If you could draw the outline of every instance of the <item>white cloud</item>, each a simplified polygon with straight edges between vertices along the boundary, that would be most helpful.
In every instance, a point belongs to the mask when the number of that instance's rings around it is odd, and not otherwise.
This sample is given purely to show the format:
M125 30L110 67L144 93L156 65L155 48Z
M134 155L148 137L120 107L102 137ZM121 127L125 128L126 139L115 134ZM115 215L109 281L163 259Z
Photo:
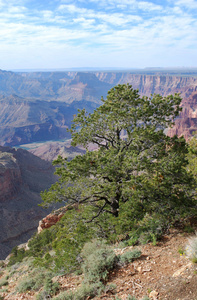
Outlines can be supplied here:
M177 15L183 15L184 13L182 9L180 7L176 6L172 8L172 12Z
M97 11L97 12L91 9L82 9L74 5L59 5L59 10L66 13L68 12L74 15L76 14L81 16L77 19L87 19L85 20L92 19L96 19L101 22L108 23L115 26L120 26L125 25L131 22L135 23L140 21L143 19L139 16L135 15L131 15L120 13L106 13Z
M140 9L146 11L157 11L155 10L161 11L163 9L162 6L158 5L156 5L150 2L140 1L141 2L136 2L136 6Z
M47 64L47 57L51 67L60 64L59 68L75 62L79 67L84 61L84 66L102 63L109 66L113 64L117 66L128 62L132 65L136 58L136 63L141 64L149 64L156 59L162 63L167 61L167 56L170 60L174 55L174 60L182 59L186 53L190 53L191 57L186 59L189 61L194 55L197 44L197 22L196 17L191 9L196 7L197 2L192 0L169 0L162 5L157 5L150 1L124 0L97 0L77 1L61 0L53 1L54 9L50 6L46 5L43 9L33 8L27 5L32 1L22 0L10 0L9 4L5 5L7 1L0 0L0 52L3 56L0 59L0 65L6 61L22 63L23 59L28 63L27 56L31 61L30 57L39 65Z
M138 8L139 9L146 11L152 11L161 10L162 8L162 6L161 6L149 1L128 0L89 0L92 2L97 3L104 7L110 6L119 8L124 10L125 9L128 7L134 9Z
M26 7L22 6L8 6L8 12L11 13L15 14L16 12L18 14L19 13L27 11Z
M182 6L188 8L192 10L193 9L197 9L197 1L193 0L179 0L175 2L177 6Z

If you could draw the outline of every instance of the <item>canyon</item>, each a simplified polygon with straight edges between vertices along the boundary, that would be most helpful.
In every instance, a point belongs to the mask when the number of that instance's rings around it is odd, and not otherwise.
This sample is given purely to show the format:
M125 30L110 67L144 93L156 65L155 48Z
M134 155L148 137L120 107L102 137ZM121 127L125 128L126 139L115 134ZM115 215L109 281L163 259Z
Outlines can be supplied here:
M188 140L197 129L197 73L191 74L168 74L149 72L135 74L131 72L47 72L16 73L0 70L0 200L0 225L2 229L0 233L0 259L5 258L14 246L27 241L38 226L38 222L50 212L53 208L47 211L38 206L41 201L40 192L48 188L56 179L51 162L60 154L71 159L78 154L83 154L85 150L80 147L71 147L70 142L70 135L67 129L71 126L73 115L77 114L78 109L86 109L89 113L101 104L101 95L105 98L109 89L118 84L129 83L143 95L151 96L151 94L158 93L164 96L180 92L182 99L182 111L175 121L175 126L168 129L168 135L184 135ZM26 147L29 151L10 147L21 146Z
M177 132L180 134L185 130L187 131L186 137L188 138L193 131L197 130L195 118L186 120L188 114L194 116L195 102L195 95L197 92L197 73L191 75L187 74L175 75L159 73L147 74L134 74L131 72L44 72L18 73L3 71L0 70L0 145L5 146L16 146L28 143L50 141L57 141L70 138L67 128L71 126L73 115L77 114L77 110L84 108L90 113L101 104L101 95L105 98L109 89L118 84L128 83L132 85L134 89L138 89L140 94L148 96L152 94L156 93L166 96L170 94L179 93L183 99L182 103L183 111L176 123L176 128L170 133ZM187 129L191 122L191 129Z

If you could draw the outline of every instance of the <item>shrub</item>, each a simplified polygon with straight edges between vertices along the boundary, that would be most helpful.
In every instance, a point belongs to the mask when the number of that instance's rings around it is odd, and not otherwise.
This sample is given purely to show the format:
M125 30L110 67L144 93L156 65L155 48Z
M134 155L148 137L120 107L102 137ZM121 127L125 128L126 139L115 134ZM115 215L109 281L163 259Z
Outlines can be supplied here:
M133 261L135 259L140 257L141 255L141 251L137 249L132 250L134 251L128 251L121 255L119 259L119 263L120 265L124 265L128 264L128 263Z
M19 249L16 245L12 250L11 253L11 257L10 255L8 266L10 266L16 264L17 262L21 262L26 255L25 249L23 248Z
M45 280L44 289L48 294L52 295L57 294L55 293L59 290L59 286L60 286L58 282L53 282L51 278L49 277L48 276Z
M59 289L59 283L57 282L53 282L51 278L50 277L46 277L45 280L44 284L44 288L43 291L42 291L37 295L36 300L40 300L52 298L50 297L56 294L56 293Z
M56 298L55 296L54 300L75 300L74 295L72 292L68 292L66 291L62 293L60 293ZM40 300L42 299L37 299Z
M110 284L105 286L104 283L108 276L110 271L118 264L123 265L132 261L140 256L141 252L138 250L129 251L121 256L116 256L112 248L107 244L105 240L99 240L95 239L85 244L81 252L81 256L83 260L82 268L84 275L84 280L81 286L75 291L66 292L62 293L55 298L57 300L78 300L91 299L103 292L108 293L115 293L116 285ZM130 300L130 298L127 299Z
M99 283L87 284L82 284L74 293L73 291L60 293L57 297L53 298L56 300L78 300L91 299L98 295L103 291L104 287L104 286L100 281Z
M90 300L92 298L93 298L101 293L104 289L104 285L100 282L96 283L93 283L89 284L85 283L81 285L81 286L76 292L73 299L76 300L74 299L80 300L87 299L88 296Z
M84 206L80 208L80 214L76 208L71 209L73 210L68 210L58 223L48 229L44 230L39 234L34 235L28 244L29 248L28 254L35 257L35 263L41 267L50 268L58 272L66 273L70 273L75 271L80 268L80 262L78 261L78 257L85 243L90 240L96 235L95 232L97 230L93 223L90 224L84 220L89 218L89 207L87 208Z
M48 278L52 277L52 273L50 272L46 272L46 270L39 268L35 268L29 275L29 276L24 279L20 281L16 288L16 291L19 292L25 292L29 290L34 290L36 291L40 289L45 284L46 280L46 278Z
M36 233L29 242L28 245L29 249L28 254L35 257L42 256L42 254L51 249L51 243L53 240L54 239L53 228L51 229L47 229L43 230L40 234Z
M107 279L109 272L114 266L117 260L117 258L114 252L110 247L110 246L106 244L106 241L102 240L94 240L91 242L89 242L85 244L83 248L81 253L83 260L82 269L84 273L85 280L90 283L98 282L99 281L103 281Z
M46 291L42 291L36 296L36 300L41 300L50 299L50 293L49 295Z
M105 294L111 292L109 293L113 293L111 294L115 293L117 285L116 287L116 284L110 283L111 284L107 284L104 289L104 292Z
M197 263L197 235L193 237L189 239L188 238L188 243L186 247L186 255L195 263Z
M25 292L29 290L33 290L36 288L34 288L36 283L35 280L36 279L27 278L19 282L19 284L17 286L16 291L20 293L23 292Z
M9 278L5 277L1 279L0 282L0 287L8 285L8 281L6 280Z

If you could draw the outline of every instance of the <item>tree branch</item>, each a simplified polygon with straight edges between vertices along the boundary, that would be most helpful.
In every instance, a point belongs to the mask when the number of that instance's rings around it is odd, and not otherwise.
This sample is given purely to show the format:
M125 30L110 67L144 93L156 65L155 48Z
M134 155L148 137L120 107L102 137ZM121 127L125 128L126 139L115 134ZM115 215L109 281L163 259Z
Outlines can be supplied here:
M102 212L107 203L105 202L103 206L100 208L99 212L88 221L86 222L89 223L93 221L93 220L99 216Z

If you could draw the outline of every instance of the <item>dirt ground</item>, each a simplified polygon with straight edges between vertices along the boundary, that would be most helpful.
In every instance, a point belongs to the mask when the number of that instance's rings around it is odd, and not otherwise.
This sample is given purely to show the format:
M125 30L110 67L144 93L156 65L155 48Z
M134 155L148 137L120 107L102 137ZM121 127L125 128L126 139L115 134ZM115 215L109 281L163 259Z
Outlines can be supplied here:
M117 269L111 273L108 283L112 283L116 285L116 291L112 294L108 293L94 298L95 300L106 299L110 300L118 298L125 300L130 295L140 299L146 295L155 300L197 300L197 264L193 264L183 253L187 243L188 238L191 234L184 233L177 230L172 230L170 234L163 237L161 241L154 247L151 243L143 246L139 247L142 252L142 256L137 260L125 267ZM62 288L68 289L75 289L77 285L79 278L76 277L71 280L68 278L61 278ZM116 249L120 254L130 249L131 247L120 250Z
M193 264L182 252L186 246L188 235L173 230L170 235L166 236L155 246L148 244L142 247L142 255L139 259L125 267L115 271L111 275L109 282L117 285L117 291L116 296L123 300L125 300L128 295L134 296L138 299L146 295L155 300L197 300L197 264ZM105 295L94 299L115 299L115 296L111 295Z
M178 230L172 230L170 234L163 237L161 241L154 247L151 243L143 246L139 247L142 252L142 256L140 258L126 266L115 270L111 274L108 283L112 283L116 285L116 289L113 294L111 293L107 293L93 299L97 300L116 299L117 297L122 300L126 300L128 295L133 296L139 299L146 295L155 300L197 300L197 264L192 263L183 253L187 243L187 240L192 234L183 233ZM80 284L81 280L81 276L75 276L71 277L67 276L62 276L57 279L61 285L61 290L72 290L77 288ZM36 296L31 292L24 294L13 294L15 283L13 282L9 284L7 293L2 294L5 300L36 299ZM130 249L132 247L128 247L123 249L116 249L120 254Z

